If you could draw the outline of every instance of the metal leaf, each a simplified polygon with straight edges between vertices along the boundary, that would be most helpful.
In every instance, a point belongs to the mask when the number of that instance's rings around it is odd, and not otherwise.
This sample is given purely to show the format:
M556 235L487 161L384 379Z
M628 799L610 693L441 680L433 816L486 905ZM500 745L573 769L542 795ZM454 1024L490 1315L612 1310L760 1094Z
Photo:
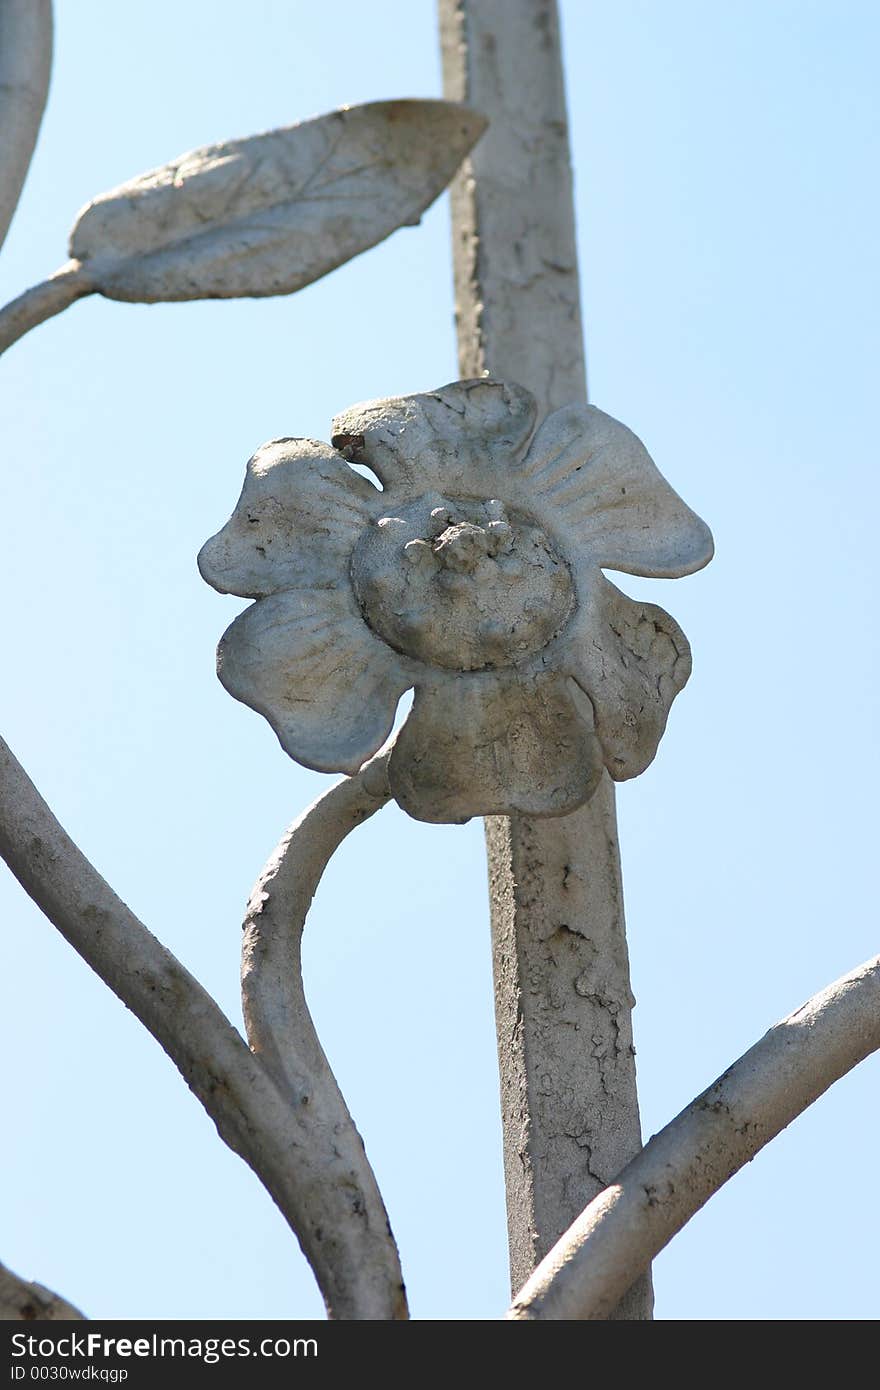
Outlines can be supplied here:
M451 179L459 164L486 127L484 117L462 105L437 100L401 100L348 107L290 127L193 151L95 198L81 213L71 234L70 255L84 264L94 288L109 298L141 302L286 294L298 290L391 234L400 225L414 224Z

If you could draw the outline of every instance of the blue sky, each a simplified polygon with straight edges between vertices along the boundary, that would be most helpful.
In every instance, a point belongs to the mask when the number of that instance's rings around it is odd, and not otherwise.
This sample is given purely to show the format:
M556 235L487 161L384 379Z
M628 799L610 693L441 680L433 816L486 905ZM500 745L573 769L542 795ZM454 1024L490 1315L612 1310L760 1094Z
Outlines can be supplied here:
M709 570L682 582L622 581L627 591L667 606L691 637L695 667L654 766L618 796L644 1130L653 1133L782 1014L877 949L874 871L877 779L875 550L877 309L876 60L880 11L866 0L741 0L737 5L571 0L562 3L591 399L638 431L671 483L714 528L718 555ZM1 729L71 833L124 898L238 1019L239 920L252 882L284 827L330 781L287 760L264 721L225 695L214 675L214 643L238 609L199 580L194 554L230 513L249 453L273 435L327 436L330 417L352 401L434 387L456 376L446 200L422 221L292 299L141 307L87 299L12 349L2 362L4 670ZM256 1180L225 1147L160 1050L5 876L1 878L6 1127L2 1260L62 1292L95 1317L320 1317L321 1300L289 1232ZM305 940L308 997L386 1195L416 1317L492 1318L506 1305L506 1256L482 829L420 826L392 806L348 840L320 889ZM292 122L342 104L441 91L430 0L334 4L59 0L54 84L35 162L0 262L4 300L61 264L73 216L90 197L191 147ZM880 1307L872 1250L880 1234L874 1190L877 1060L845 1079L719 1195L656 1262L657 1316L669 1319L876 1318Z

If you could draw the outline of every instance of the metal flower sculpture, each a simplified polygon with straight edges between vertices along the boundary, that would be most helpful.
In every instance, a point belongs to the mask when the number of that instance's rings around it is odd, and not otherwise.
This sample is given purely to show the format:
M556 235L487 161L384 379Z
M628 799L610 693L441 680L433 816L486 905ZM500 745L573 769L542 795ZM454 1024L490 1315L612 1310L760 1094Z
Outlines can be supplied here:
M308 767L353 773L387 740L400 696L415 686L414 706L394 744L389 763L390 790L403 808L421 821L455 822L490 813L568 814L591 796L605 767L616 781L642 773L654 757L672 701L691 673L690 644L665 610L627 598L602 575L605 567L647 577L679 577L703 567L714 553L710 531L663 479L637 436L591 405L570 405L550 415L537 430L535 398L520 386L482 379L451 384L431 393L370 402L353 407L333 421L333 447L310 439L276 439L250 459L241 497L229 522L199 553L200 573L217 590L259 600L232 623L218 649L218 672L227 691L268 718L286 752ZM378 478L382 491L348 463L366 464Z

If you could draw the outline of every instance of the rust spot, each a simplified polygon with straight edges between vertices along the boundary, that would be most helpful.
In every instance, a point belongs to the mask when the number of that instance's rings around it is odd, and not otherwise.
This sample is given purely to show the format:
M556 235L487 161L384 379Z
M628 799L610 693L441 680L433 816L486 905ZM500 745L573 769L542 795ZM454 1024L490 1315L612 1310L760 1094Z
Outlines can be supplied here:
M354 461L364 446L365 440L363 434L352 434L342 433L331 436L331 443L347 460Z
M389 122L398 121L402 120L407 121L411 120L413 116L413 108L414 104L411 99L395 99L382 104L385 106L385 114Z

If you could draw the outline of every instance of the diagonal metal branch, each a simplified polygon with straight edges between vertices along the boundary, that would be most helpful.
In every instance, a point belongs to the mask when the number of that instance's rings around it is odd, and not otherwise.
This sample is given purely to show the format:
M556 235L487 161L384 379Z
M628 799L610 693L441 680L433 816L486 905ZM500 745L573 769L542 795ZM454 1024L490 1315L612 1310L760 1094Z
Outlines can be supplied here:
M345 1158L328 1171L323 1148L315 1146L315 1127L306 1097L292 1098L289 1086L280 1086L200 984L148 930L119 898L70 839L7 746L0 739L0 855L50 921L160 1043L216 1125L221 1138L247 1162L266 1187L297 1236L318 1280L332 1318L385 1319L406 1316L397 1253L366 1157L348 1145Z
M607 1188L593 1200L528 1279L507 1316L516 1320L606 1319L626 1289L654 1257L721 1186L834 1083L880 1046L880 955L827 987L774 1027L650 1142Z

